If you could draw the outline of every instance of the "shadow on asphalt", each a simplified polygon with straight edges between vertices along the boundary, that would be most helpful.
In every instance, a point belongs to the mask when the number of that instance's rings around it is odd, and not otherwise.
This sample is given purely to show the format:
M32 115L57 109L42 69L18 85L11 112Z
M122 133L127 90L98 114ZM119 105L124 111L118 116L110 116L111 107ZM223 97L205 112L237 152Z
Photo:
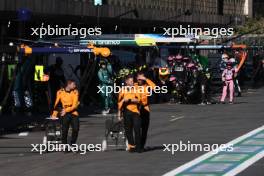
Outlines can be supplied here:
M163 146L150 146L146 147L144 152L149 152L157 150L164 150L165 147Z
M0 150L2 148L14 149L25 148L32 148L32 146L30 145L26 145L28 146L0 146Z
M149 146L145 147L144 152L141 153L149 152L157 150L162 150L166 147L162 146ZM124 149L120 149L122 148L118 149L112 148L113 149L108 149L105 151L103 152L114 152L112 151L119 152L128 152Z
M0 136L0 140L3 139L19 139L21 138L10 137ZM0 148L1 148L1 147L0 146Z
M234 104L248 104L248 102L234 102Z

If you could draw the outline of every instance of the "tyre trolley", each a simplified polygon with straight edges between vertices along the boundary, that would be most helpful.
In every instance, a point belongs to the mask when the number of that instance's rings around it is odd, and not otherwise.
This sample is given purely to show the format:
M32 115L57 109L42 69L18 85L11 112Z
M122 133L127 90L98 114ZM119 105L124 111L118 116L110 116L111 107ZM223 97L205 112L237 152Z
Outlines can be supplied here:
M127 142L125 134L124 126L124 122L122 121L117 121L115 116L111 116L111 117L106 119L105 124L105 136L102 142L102 150L105 151L110 149L121 150L126 150L127 148Z

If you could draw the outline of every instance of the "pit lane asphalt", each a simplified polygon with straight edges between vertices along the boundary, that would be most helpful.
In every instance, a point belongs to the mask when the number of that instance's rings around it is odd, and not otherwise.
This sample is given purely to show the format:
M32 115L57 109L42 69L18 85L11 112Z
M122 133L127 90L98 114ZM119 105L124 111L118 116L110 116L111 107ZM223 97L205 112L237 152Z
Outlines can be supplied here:
M257 90L250 90L240 98L235 99L236 103L232 105L227 104L223 105L218 104L205 106L191 105L159 104L151 105L151 121L147 145L153 150L142 153L128 153L124 151L89 152L84 155L69 153L56 152L41 155L31 152L31 144L42 143L43 131L30 131L27 136L20 136L17 134L9 134L0 137L0 175L15 176L74 176L92 175L101 176L109 175L114 176L144 176L161 175L194 159L205 152L178 152L174 155L168 152L164 152L162 148L162 144L179 144L180 140L197 144L224 144L252 130L264 125L264 89ZM99 115L81 118L81 125L78 143L91 144L96 144L101 143L104 135L104 124L105 118ZM264 176L264 159L260 160L238 175L241 176Z

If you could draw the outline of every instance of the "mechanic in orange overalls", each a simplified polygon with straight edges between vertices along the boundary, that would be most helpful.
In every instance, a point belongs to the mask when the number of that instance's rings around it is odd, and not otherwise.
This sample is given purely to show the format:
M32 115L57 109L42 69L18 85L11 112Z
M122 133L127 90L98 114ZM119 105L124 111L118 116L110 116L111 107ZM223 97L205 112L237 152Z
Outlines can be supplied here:
M141 96L142 104L142 106L140 106L140 110L141 126L142 130L141 139L141 146L143 151L146 143L148 130L149 126L150 118L150 111L148 98L151 94L152 96L152 92L156 85L151 80L146 78L143 72L139 72L137 75L137 83L135 83L135 87L139 90L139 87L143 88L144 91L142 92L139 91L139 95Z
M139 152L139 154L142 150L141 145L141 121L139 107L141 103L140 95L138 93L134 85L134 79L132 75L128 75L125 80L125 82L126 86L123 86L118 98L118 113L117 115L119 120L121 120L121 114L124 120L124 125L126 137L128 141L128 145L127 147L129 152ZM135 139L133 135L133 131L134 131L135 137Z
M69 144L74 144L76 143L79 131L79 119L78 115L77 108L79 104L79 94L77 88L76 90L76 85L75 81L71 80L68 80L65 87L57 91L56 102L55 100L54 110L52 114L52 118L54 118L58 116L57 104L58 105L60 101L62 105L62 109L59 114L62 119L62 142L63 144L67 144L67 137L70 124L72 128L72 134L71 143Z

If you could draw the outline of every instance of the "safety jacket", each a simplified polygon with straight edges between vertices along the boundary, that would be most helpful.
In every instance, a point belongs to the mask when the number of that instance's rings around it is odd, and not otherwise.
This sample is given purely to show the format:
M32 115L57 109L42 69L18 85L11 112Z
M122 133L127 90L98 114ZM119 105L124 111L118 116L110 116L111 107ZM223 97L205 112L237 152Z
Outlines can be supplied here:
M61 102L62 106L62 107L66 112L67 113L71 113L73 115L78 116L77 108L79 104L79 95L78 90L67 91L63 88L58 91L57 92L56 100L54 106L54 110L52 116L56 117L58 114L58 110L57 112L56 108L59 102Z
M107 69L104 69L100 68L98 72L98 76L100 83L101 87L102 86L108 85L112 83L110 76L110 74Z
M150 79L146 79L146 83L145 84L140 86L140 85L137 84L139 83L135 83L134 85L138 91L141 98L140 98L142 102L142 104L145 110L150 111L149 107L148 96L150 96L150 91L152 91L155 87L156 86L155 83L153 83ZM143 91L139 91L140 88L138 88L142 86L143 87Z
M142 102L140 94L138 92L135 87L132 87L129 91L127 87L123 87L123 90L119 93L118 102L118 110L122 111L122 110L126 109L130 111L138 114L140 113L139 108L139 106ZM136 99L140 102L139 103L125 102L121 101L125 99L129 100Z

